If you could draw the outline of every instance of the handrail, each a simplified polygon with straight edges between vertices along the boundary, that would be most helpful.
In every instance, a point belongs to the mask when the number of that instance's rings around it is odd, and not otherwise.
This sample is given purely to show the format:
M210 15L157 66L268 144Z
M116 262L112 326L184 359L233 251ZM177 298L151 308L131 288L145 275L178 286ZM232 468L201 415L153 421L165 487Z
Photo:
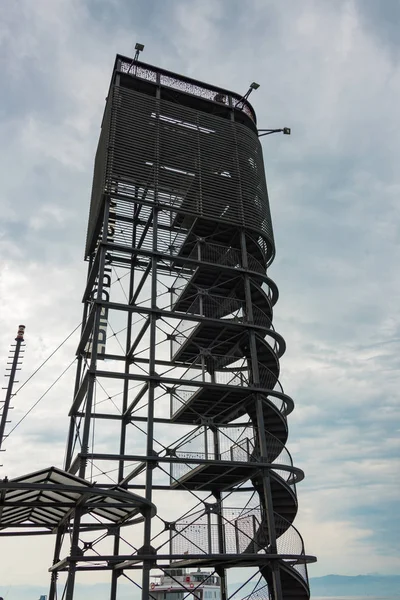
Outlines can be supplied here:
M275 333L275 329L270 318L263 310L253 304L253 318L251 321L245 311L245 301L232 296L223 297L213 294L206 294L198 292L195 296L190 305L182 315L200 316L204 318L217 319L224 323L238 323L246 325L255 325L264 329L266 333L270 331ZM182 325L184 319L181 320L175 328L172 334L172 356L174 357L177 352L190 338L194 338L201 323L191 322L183 332ZM280 355L280 346L277 337L273 337L273 343L266 342L278 359Z
M209 85L175 73L137 61L133 62L133 60L126 57L117 56L117 65L120 71L158 85L171 88L210 101L212 101L243 112L256 124L256 118L254 110L251 105L247 100L235 93L218 87Z
M200 449L195 451L191 450L187 450L187 446L196 438L189 438L184 445L180 446L178 450L170 449L177 457L184 459L215 460L228 460L236 462L256 462L260 460L258 451L256 451L257 445L256 439L247 437L232 443L228 448L216 456L214 452L205 451L204 444L205 446L204 437L202 436L199 442ZM270 458L272 464L276 463L280 466L293 467L293 462L289 450L276 437L269 433L267 433L268 460ZM175 481L185 476L190 472L195 470L202 464L186 463L171 463L171 478ZM291 471L284 470L277 468L273 468L272 472L280 477L293 491L296 496L296 490L295 485L296 475Z
M185 382L199 382L199 387L204 384L221 385L232 387L232 390L236 388L248 388L250 387L259 388L262 394L267 390L276 391L286 398L269 394L268 401L275 405L281 414L286 416L288 408L288 403L283 388L276 375L266 367L260 363L258 366L260 381L259 385L254 383L245 358L241 358L236 356L211 354L203 359L208 362L208 368L213 365L215 369L212 375L205 367L200 371L188 368L185 373L185 375L180 377L182 383L171 391L172 396L171 417L173 417L183 406L191 401L198 392L198 387L189 386L185 386ZM203 358L199 354L195 361L198 365ZM228 366L229 364L229 370L221 370ZM242 361L243 364L231 365ZM190 375L191 371L195 371L193 375Z
M242 260L242 255L240 249L219 244L197 241L189 255L189 258L197 258L201 261L209 262L215 264L237 268L244 268ZM265 274L266 270L266 264L262 264L255 258L251 256L248 256L248 269L258 273Z

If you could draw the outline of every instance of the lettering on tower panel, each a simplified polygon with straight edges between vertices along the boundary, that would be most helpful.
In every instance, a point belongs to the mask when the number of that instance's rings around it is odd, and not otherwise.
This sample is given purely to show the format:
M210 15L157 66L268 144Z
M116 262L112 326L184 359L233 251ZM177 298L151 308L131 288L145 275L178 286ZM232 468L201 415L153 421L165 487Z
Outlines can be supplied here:
M106 346L108 322L108 307L102 305L101 309L99 327L97 349L98 359L103 359L106 350ZM112 271L111 267L105 267L104 270L102 291L101 292L101 298L98 293L98 278L96 278L96 282L92 292L92 299L100 299L106 302L108 302L110 298L109 290L111 286L111 275ZM91 355L92 341L92 337L86 346L85 351L89 357Z
M104 306L101 308L97 348L97 358L103 361L106 350L106 346L108 323L108 307ZM114 242L115 231L116 227L116 202L111 200L110 204L109 217L107 233L107 242L110 243ZM110 295L112 269L110 266L105 266L102 285L101 300L109 303ZM98 293L98 278L97 277L92 293L92 298L100 299ZM92 340L90 339L85 349L88 356L91 354Z

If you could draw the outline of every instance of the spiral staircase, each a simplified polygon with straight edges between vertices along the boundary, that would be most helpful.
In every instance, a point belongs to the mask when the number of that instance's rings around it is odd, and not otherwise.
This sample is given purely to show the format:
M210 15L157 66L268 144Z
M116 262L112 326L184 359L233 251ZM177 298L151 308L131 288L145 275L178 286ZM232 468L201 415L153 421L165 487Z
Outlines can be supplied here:
M177 401L172 401L171 419L174 423L201 424L208 420L218 429L244 416L248 417L252 435L231 446L226 457L231 464L222 464L223 454L214 454L206 465L188 465L186 470L171 479L171 487L216 492L230 490L244 481L250 481L259 499L258 507L241 515L244 519L254 518L256 525L252 533L243 535L237 520L233 525L241 538L232 551L258 555L271 553L271 539L276 538L276 548L272 552L282 555L298 555L292 559L276 557L274 563L258 566L265 581L264 594L274 600L273 570L279 568L282 598L286 600L305 600L310 597L303 540L293 524L297 511L296 483L304 477L302 471L294 467L285 446L288 435L287 418L294 406L293 401L284 393L279 381L279 359L285 351L285 342L272 326L272 310L278 298L278 288L265 272L270 260L252 232L244 231L240 239L236 228L219 228L211 221L196 219L190 226L188 235L177 256L180 262L185 256L191 261L181 269L185 276L179 278L172 290L171 310L182 314L182 321L176 328L172 341L172 362L176 365L192 366L201 364L207 375L195 391L173 391ZM270 490L273 506L268 506L265 490L265 478ZM184 315L198 316L199 322L192 321L187 329ZM283 454L290 458L283 470L279 468ZM273 511L272 520L267 518L267 511ZM274 532L268 530L272 522Z
M158 533L149 516L145 518L142 568L143 600L147 600L150 572L164 561L189 567L211 567L219 572L222 600L228 600L226 570L250 566L261 580L246 600L306 600L310 597L306 564L316 559L305 554L303 539L293 524L298 509L296 486L305 476L293 463L286 446L288 431L287 420L295 405L279 383L279 361L285 350L285 341L272 325L273 308L278 299L278 288L265 272L276 254L257 118L246 97L125 57L117 56L104 116L96 158L85 256L92 262L87 289L104 279L105 265L130 271L129 288L120 302L97 301L97 317L101 308L127 313L125 373L96 370L90 376L124 379L123 399L124 405L118 460L139 461L128 475L120 468L121 486L145 474L145 483L134 483L152 501L153 491L162 491L159 509L164 508L166 491L187 490L185 508L195 495L199 503L177 519L181 509L178 502L157 513L164 529ZM128 425L147 422L146 443L136 455L126 455ZM155 445L154 424L168 428L165 442ZM91 307L79 348L84 348L94 319ZM129 380L144 384L131 399ZM157 551L151 541L161 533L164 541ZM120 360L119 350L101 356L109 360ZM158 479L159 471L170 478L166 483ZM153 559L161 547L169 550ZM173 437L177 431L186 433L177 440ZM87 423L93 417L86 407ZM103 453L90 456L102 461ZM101 419L116 416L102 413Z
M84 308L64 471L52 468L0 484L0 497L8 501L0 526L26 527L56 533L49 599L58 598L58 573L67 572L65 600L73 600L76 574L98 570L110 572L110 599L118 598L118 580L128 571L141 572L142 600L152 598L150 572L170 572L171 565L212 568L218 573L222 600L235 596L228 593L226 571L231 568L251 568L258 580L252 592L242 600L309 600L307 564L316 560L305 553L302 537L293 524L298 510L296 486L304 476L287 451L288 418L295 405L279 383L279 361L285 350L285 341L271 324L279 290L266 273L275 251L261 146L254 111L246 97L117 54L108 94L96 156L85 254L89 269L83 298ZM143 544L132 544L123 530L128 524L142 527ZM186 581L180 586L179 597L201 599ZM15 493L33 506L23 509L15 503ZM42 500L48 503L44 519ZM182 507L175 497L185 497ZM97 399L98 389L105 397Z

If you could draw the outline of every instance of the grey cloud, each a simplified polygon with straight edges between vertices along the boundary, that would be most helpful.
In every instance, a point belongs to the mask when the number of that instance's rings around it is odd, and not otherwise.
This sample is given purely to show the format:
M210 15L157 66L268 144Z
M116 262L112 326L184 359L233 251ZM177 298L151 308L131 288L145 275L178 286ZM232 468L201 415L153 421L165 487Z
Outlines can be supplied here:
M377 44L387 48L393 58L397 62L399 57L400 43L398 32L398 26L400 22L400 6L397 0L385 0L385 2L376 2L373 0L358 0L354 3L361 22L366 28L376 39Z
M352 12L352 2L271 2L194 2L60 1L57 11L53 2L19 2L19 10L10 10L2 25L2 70L9 83L0 111L2 150L2 259L7 261L1 288L3 305L0 333L3 355L14 332L13 321L27 318L27 352L23 375L30 373L80 320L80 301L86 266L81 262L90 192L92 166L103 106L115 53L131 54L135 40L146 43L144 60L240 91L254 79L262 85L252 97L262 127L292 125L292 138L269 137L263 143L277 244L277 258L270 272L282 293L275 310L275 326L287 339L288 351L282 362L282 384L298 405L290 420L289 448L293 448L294 462L305 469L307 478L299 485L300 511L310 552L321 549L319 573L344 568L338 553L349 547L342 561L353 561L358 571L384 568L384 536L393 544L392 527L381 511L392 509L397 434L397 347L389 342L398 336L398 304L399 222L397 169L399 156L397 98L399 90L398 76L387 51L397 44L393 38L394 4L360 0ZM62 463L68 408L72 394L72 379L65 378L10 439L7 451L7 468L9 476L47 465L49 449L54 451L54 462ZM16 398L16 418L23 413L73 357L73 344ZM55 417L59 420L50 438L45 430ZM335 554L325 547L328 534ZM344 536L335 545L335 530ZM383 342L384 348L364 349Z

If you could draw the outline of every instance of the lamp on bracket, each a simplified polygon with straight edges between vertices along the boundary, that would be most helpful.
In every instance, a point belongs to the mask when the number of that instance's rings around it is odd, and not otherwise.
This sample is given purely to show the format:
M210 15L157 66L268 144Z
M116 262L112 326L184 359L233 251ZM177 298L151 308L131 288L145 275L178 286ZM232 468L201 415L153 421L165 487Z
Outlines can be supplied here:
M133 61L135 62L139 59L140 51L141 53L144 49L144 44L138 43L136 43L135 46L135 55Z
M246 100L247 100L249 96L253 90L257 90L260 86L261 85L256 82L252 82L249 87L248 91L237 101L234 107L235 108L241 108Z
M144 44L138 43L136 43L135 46L135 53L134 57L131 62L128 69L127 73L130 74L132 66L138 61L140 53L141 52L144 50Z
M285 135L291 135L291 128L287 127L282 127L284 128L272 129L259 129L257 130L259 138L260 137L271 134L276 133L282 133Z

